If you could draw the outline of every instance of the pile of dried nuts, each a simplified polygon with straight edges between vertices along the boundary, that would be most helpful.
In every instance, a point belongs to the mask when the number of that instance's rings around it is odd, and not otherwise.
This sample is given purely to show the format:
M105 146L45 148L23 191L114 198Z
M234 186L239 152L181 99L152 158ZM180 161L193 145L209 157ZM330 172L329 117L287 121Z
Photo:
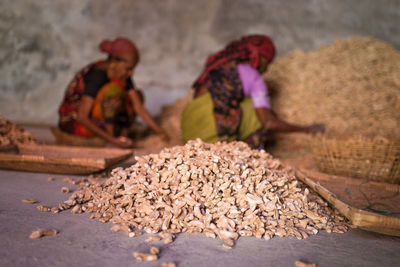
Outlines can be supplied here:
M5 118L4 117L0 117L0 148L6 146L10 145L23 144L28 144L37 143L37 142L31 133L25 131L20 127L16 124L9 121Z
M116 224L114 231L126 231L131 237L139 235L133 230L142 230L148 233L162 233L173 241L173 234L182 233L203 233L210 238L218 237L224 241L224 247L230 248L234 246L234 241L241 236L253 236L269 240L275 236L294 236L301 240L324 229L329 232L343 233L348 229L345 219L332 210L320 197L310 192L306 186L296 179L292 170L284 166L265 151L252 150L247 144L240 142L207 144L198 139L189 142L184 146L178 146L164 149L160 153L136 157L136 163L127 169L117 168L113 170L110 178L102 182L92 180L80 184L79 189L72 194L68 200L60 204L58 208L52 208L53 213L70 208L73 213L92 212L91 218L97 218L102 222L111 222Z

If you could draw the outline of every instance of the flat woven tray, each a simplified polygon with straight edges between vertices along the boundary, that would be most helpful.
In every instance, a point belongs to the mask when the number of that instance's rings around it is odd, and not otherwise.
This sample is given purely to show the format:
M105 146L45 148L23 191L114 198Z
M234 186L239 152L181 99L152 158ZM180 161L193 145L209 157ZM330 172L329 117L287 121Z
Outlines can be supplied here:
M128 158L132 155L132 150L126 149L104 148L74 147L45 145L18 145L18 150L13 153L0 153L0 168L5 169L9 169L22 171L52 173L75 174L87 174L103 170L111 166Z
M319 172L302 169L296 172L296 176L319 194L350 221L355 226L367 230L388 235L400 236L400 199L400 185L384 183L338 176L330 175Z
M327 173L357 178L367 178L371 180L390 183L400 183L400 140L389 140L381 138L372 139L359 137L355 138L345 138L339 137L335 138L329 137L319 136L310 139L310 146L314 160L319 170Z
M51 127L50 129L56 139L56 143L60 145L75 146L96 147L103 147L106 145L106 141L103 139L99 137L95 137L87 138L76 136L62 131L57 127Z

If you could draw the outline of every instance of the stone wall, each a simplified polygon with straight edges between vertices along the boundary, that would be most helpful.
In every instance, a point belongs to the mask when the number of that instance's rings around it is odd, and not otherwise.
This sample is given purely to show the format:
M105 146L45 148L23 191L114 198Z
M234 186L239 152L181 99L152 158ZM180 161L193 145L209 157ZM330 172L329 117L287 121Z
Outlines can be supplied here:
M0 6L0 114L14 121L54 124L57 120L57 108L63 96L66 85L77 71L87 63L105 57L98 50L97 46L102 39L120 36L127 36L136 42L141 54L141 61L135 72L134 78L137 85L145 91L148 109L154 115L159 112L161 105L171 103L178 98L187 94L191 84L200 72L207 56L223 47L226 43L243 35L253 33L269 34L275 41L279 56L295 49L313 50L324 44L330 44L337 38L352 36L372 36L400 48L400 0L298 0L294 1L264 0L141 0L134 1L78 0L2 0Z

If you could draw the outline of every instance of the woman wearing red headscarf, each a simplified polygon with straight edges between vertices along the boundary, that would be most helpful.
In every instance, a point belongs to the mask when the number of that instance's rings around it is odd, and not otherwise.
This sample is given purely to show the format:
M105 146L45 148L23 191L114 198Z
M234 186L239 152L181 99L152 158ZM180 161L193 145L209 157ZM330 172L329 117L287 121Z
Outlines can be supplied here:
M261 74L267 70L268 64L272 62L275 55L275 47L269 36L259 35L244 36L241 40L229 43L226 48L208 58L203 72L194 84L194 100L187 105L182 115L181 127L184 141L199 138L206 142L241 140L246 142L254 148L261 147L266 143L266 132L298 132L315 133L324 131L324 126L319 124L313 124L309 126L302 126L288 123L279 119L273 112L270 105L266 86Z
M100 50L108 54L108 58L90 64L81 70L70 83L64 97L59 109L59 127L61 131L81 137L87 138L98 136L115 145L121 147L133 147L133 142L128 138L115 135L116 126L121 124L121 119L129 122L134 118L136 114L142 117L147 124L165 141L169 140L167 134L157 125L143 105L143 94L137 89L132 81L131 77L136 66L139 60L139 55L136 46L128 39L121 37L112 41L106 40L99 45Z

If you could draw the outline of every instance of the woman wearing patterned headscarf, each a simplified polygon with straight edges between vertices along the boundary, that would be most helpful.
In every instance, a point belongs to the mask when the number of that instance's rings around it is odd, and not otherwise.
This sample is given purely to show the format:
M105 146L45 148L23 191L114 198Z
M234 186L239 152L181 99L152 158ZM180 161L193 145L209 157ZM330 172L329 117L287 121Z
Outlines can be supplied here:
M143 105L144 99L142 92L136 88L131 78L134 70L139 60L139 55L136 46L127 38L120 37L112 41L104 40L99 46L100 50L108 54L108 58L90 64L77 73L69 85L59 109L59 127L61 131L80 137L87 138L98 136L115 145L121 147L132 147L133 143L131 139L120 136L116 136L116 129L124 123L123 127L132 122L136 114L142 117L147 124L166 141L170 140L165 131L161 129L149 114Z
M271 39L264 35L250 35L228 44L225 49L209 57L207 61L203 72L193 85L194 93L194 100L187 105L182 115L181 127L184 141L199 138L210 143L222 140L243 140L253 147L262 147L266 141L266 133L271 131L316 133L324 131L323 125L315 124L308 126L295 125L280 120L271 109L266 85L261 75L272 61L275 55L275 47Z

